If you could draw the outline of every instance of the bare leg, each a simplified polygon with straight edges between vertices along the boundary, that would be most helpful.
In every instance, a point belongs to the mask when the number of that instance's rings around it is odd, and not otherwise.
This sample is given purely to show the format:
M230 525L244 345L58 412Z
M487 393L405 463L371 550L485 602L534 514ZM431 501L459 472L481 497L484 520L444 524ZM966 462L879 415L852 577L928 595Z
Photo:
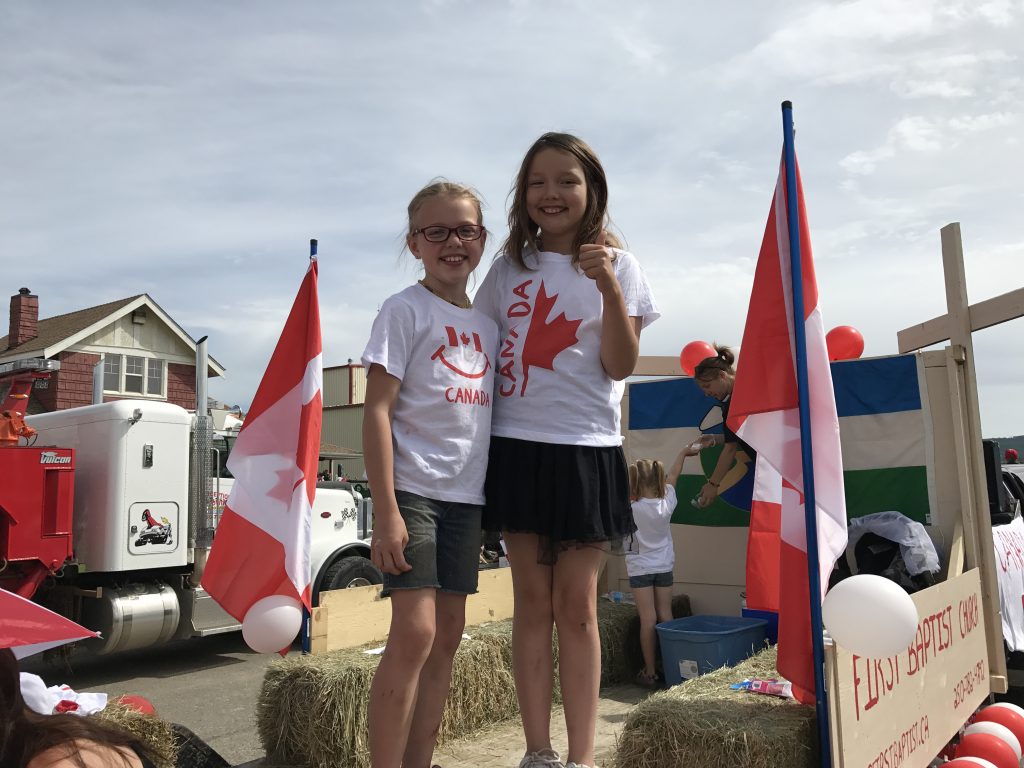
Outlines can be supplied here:
M409 735L413 712L416 702L419 676L433 646L435 627L435 589L394 590L391 594L392 619L386 648L371 684L368 705L369 746L373 768L400 768Z
M588 765L594 765L594 744L601 669L600 648L596 612L596 583L605 552L600 549L588 547L562 552L554 568L553 601L554 616L558 629L560 678L568 740L568 760Z
M438 591L436 597L436 630L432 648L419 676L418 692L407 744L402 762L403 768L426 768L430 766L445 705L450 688L453 659L461 641L465 623L466 596Z
M632 590L640 621L640 642L644 665L644 676L652 677L655 673L656 645L656 630L657 616L655 604L655 587L641 587Z
M550 722L554 667L551 647L553 624L552 601L552 567L538 564L538 538L535 534L505 533L504 537L512 570L514 597L513 636L513 669L526 742L526 752L536 752L551 748Z
M669 621L673 619L671 602L673 595L673 587L670 586L666 587L654 587L654 599L657 618L657 622L661 623Z

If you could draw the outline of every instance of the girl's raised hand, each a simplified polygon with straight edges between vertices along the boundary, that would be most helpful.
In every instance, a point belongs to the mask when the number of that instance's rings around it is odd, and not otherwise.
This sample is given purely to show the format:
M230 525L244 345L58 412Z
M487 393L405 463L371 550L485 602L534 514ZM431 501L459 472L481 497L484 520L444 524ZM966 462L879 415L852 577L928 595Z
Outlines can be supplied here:
M598 236L595 243L581 245L580 250L579 264L585 275L596 282L598 290L603 293L618 286L614 271L614 261L615 257L611 249L605 246L606 235L603 230Z

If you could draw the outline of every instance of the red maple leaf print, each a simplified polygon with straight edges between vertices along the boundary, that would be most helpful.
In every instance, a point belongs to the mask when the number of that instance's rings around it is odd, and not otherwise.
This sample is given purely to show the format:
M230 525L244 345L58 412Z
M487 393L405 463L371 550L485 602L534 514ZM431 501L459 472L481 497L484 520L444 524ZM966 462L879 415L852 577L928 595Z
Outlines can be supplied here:
M554 371L554 359L559 353L575 344L578 340L576 333L582 319L568 320L563 312L552 320L548 320L558 295L548 297L542 280L534 305L531 322L523 346L522 356L523 374L523 384L520 395L524 395L531 367L539 367Z

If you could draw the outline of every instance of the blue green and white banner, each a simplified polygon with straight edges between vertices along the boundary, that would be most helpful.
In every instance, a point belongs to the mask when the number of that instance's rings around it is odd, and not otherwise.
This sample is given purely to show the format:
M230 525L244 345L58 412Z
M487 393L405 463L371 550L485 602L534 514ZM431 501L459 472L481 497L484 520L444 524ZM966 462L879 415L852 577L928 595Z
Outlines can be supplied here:
M917 354L835 362L830 364L840 427L848 519L880 511L896 511L927 525L934 502L934 487L930 420L921 359ZM719 403L703 394L690 377L664 380L632 382L628 387L628 429L624 446L630 462L640 458L659 459L669 466L684 446L705 433L720 434L723 425ZM679 502L672 522L716 526L748 526L754 464L748 463L745 472L708 507L699 510L690 503L715 467L721 447L714 447L686 460L677 487Z

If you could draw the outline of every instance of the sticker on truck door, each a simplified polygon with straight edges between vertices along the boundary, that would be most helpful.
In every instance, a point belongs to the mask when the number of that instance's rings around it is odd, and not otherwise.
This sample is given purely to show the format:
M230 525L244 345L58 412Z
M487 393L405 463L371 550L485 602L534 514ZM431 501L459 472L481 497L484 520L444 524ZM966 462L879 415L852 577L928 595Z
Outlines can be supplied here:
M148 503L140 502L132 505L129 512L129 551L133 554L142 554L174 551L177 547L176 538L178 534L177 528L178 506L170 502L156 502Z

